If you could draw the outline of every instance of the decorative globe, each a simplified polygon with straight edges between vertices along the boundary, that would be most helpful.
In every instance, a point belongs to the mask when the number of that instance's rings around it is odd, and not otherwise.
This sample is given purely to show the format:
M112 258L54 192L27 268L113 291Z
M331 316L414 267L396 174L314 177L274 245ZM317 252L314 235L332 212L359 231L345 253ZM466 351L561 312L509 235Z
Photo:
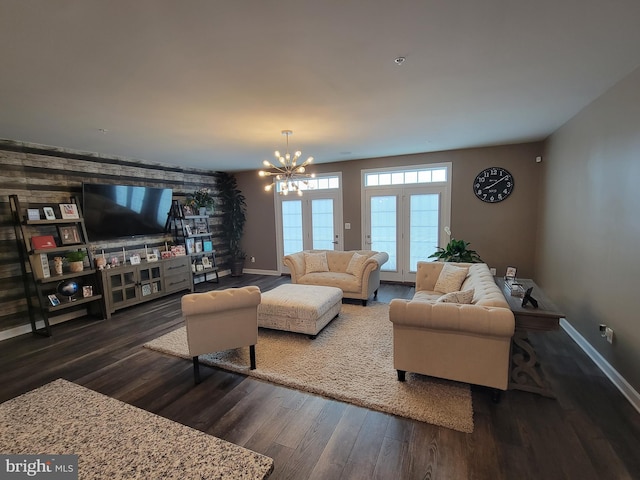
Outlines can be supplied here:
M78 283L73 280L66 280L61 282L57 286L57 292L61 295L69 297L69 301L73 300L71 297L77 293L79 289Z

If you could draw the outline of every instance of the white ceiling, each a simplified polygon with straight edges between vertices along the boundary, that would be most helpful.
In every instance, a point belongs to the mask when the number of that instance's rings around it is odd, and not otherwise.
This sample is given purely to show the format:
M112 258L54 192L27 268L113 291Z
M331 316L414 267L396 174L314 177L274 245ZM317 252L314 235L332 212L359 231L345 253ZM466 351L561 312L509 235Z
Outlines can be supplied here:
M0 0L0 138L212 170L258 169L274 149L284 149L283 129L293 129L290 146L323 162L521 142L543 139L640 64L640 1L636 0L271 0ZM393 59L405 56L407 61L399 67Z

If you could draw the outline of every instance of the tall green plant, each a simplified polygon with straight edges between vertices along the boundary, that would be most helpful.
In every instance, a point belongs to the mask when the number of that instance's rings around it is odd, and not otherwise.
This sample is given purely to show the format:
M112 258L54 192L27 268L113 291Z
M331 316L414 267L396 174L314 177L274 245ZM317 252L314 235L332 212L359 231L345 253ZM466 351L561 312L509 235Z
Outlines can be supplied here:
M230 255L233 260L239 259L243 259L247 256L240 246L246 220L246 203L244 195L238 188L236 179L234 175L226 172L215 172L217 190L220 197L220 210L222 214L222 222L223 234L229 250Z

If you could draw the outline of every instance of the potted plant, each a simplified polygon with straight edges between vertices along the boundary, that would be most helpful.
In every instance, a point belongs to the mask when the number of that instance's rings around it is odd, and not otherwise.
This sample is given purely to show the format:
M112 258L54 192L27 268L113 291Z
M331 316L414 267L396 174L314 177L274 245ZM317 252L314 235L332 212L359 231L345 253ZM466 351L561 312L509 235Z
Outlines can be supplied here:
M205 187L203 187L190 194L187 195L187 200L186 204L194 209L194 212L198 210L200 215L207 215L207 210L212 211L214 206L215 201L210 189Z
M467 249L471 242L466 242L462 240L457 240L451 236L451 232L449 227L445 227L445 230L451 239L445 248L438 247L437 251L430 255L428 258L436 258L441 261L447 262L468 263L483 263L483 261L475 250Z
M219 207L222 215L221 221L223 237L228 249L230 257L230 267L232 276L241 276L246 256L245 252L241 248L241 241L246 220L246 204L244 195L238 188L236 179L234 175L224 172L215 172L217 190L219 195L220 203Z
M84 259L87 255L85 251L81 250L77 251L73 251L66 254L66 259L69 264L70 271L75 273L84 271Z

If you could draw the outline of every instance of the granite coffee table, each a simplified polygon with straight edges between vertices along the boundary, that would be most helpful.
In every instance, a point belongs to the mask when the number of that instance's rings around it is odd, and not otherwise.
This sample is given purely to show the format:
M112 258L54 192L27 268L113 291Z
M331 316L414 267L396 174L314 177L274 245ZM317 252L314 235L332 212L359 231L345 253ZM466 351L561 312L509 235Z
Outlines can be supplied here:
M261 303L258 307L258 327L308 334L312 339L334 318L340 313L342 302L342 289L334 287L293 284L284 284L262 294Z

